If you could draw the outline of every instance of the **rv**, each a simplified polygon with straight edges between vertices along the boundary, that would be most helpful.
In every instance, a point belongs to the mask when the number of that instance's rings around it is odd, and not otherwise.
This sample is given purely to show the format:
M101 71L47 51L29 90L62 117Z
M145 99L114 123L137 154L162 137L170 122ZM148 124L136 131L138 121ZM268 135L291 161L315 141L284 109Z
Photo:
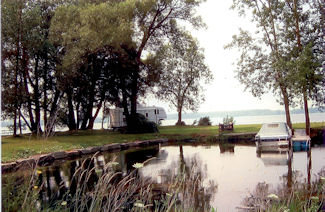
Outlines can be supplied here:
M166 119L167 117L165 110L161 107L151 106L146 107L142 106L138 106L137 111L137 113L144 115L148 120L153 122L157 124L161 124L161 121ZM110 122L109 127L114 129L117 128L124 127L128 124L126 124L126 119L123 113L124 113L124 109L122 108L117 108L113 109L110 109L109 115L110 117Z

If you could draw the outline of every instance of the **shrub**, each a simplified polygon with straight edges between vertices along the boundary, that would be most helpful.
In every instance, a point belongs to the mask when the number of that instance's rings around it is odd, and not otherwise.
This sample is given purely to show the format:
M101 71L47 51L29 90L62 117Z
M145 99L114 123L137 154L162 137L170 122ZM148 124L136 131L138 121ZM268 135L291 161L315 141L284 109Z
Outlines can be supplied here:
M232 116L228 116L228 115L224 118L223 119L223 124L226 125L230 124L234 124L235 122L234 118Z
M209 117L207 116L205 117L203 117L199 119L198 126L211 126L212 122L211 122Z
M157 124L153 122L147 120L145 116L137 113L136 115L130 117L130 119L127 125L126 132L129 133L152 133L159 132Z

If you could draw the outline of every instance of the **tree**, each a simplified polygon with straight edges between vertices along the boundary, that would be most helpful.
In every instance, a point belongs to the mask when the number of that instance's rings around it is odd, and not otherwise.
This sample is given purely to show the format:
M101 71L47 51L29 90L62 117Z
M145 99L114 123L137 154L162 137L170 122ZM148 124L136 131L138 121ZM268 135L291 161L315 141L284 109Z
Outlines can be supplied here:
M49 20L53 14L53 4L46 1L41 2L35 1L3 1L2 10L3 14L2 19L3 24L2 33L2 52L4 56L2 59L2 76L6 79L2 83L3 102L2 106L5 116L14 120L14 136L16 133L17 117L19 128L21 127L21 117L25 123L33 133L41 132L40 117L42 107L43 105L44 120L46 124L48 101L45 101L53 97L48 91L53 90L55 86L54 74L56 58L52 55L55 51L48 41L47 36ZM45 104L40 104L43 97ZM52 105L57 105L54 100ZM4 89L9 87L11 89Z
M123 106L128 125L132 125L132 120L136 113L136 108L138 95L144 94L148 87L153 85L152 79L156 73L145 64L144 52L153 54L164 42L172 37L177 37L180 27L178 21L187 22L191 24L195 27L199 27L203 26L201 19L195 16L195 9L203 0L180 1L178 0L167 1L163 0L145 1L136 1L126 0L124 1L111 1L91 3L86 1L63 6L58 9L52 22L51 30L52 40L64 49L63 68L68 76L77 76L78 68L83 62L82 58L93 54L106 48L112 48L120 58L116 60L119 67L119 71L117 75L117 84L119 91L119 99L118 104Z
M202 93L202 87L200 83L207 83L211 81L213 77L209 69L204 62L204 57L203 50L199 48L197 40L193 39L188 33L184 33L182 38L178 37L178 39L173 41L171 44L163 47L157 56L161 62L160 66L161 72L160 79L156 89L156 96L161 99L169 102L172 106L176 107L178 114L178 120L176 125L182 125L182 114L183 110L188 109L193 111L197 110L201 102L204 101L204 97Z
M287 82L288 68L284 62L286 60L282 53L284 50L281 40L281 33L284 30L281 24L281 12L284 6L283 2L267 0L256 0L250 1L238 0L234 0L232 8L234 9L238 9L240 15L245 15L246 10L250 11L252 16L252 21L254 21L258 30L254 38L250 34L249 32L240 29L240 35L234 35L232 43L228 44L225 48L231 48L235 47L241 50L241 56L237 63L237 77L241 83L245 84L245 89L250 89L250 90L254 96L259 97L270 90L276 93L280 92L282 101L285 107L286 117L286 122L291 129L292 127L289 109L291 96L288 91L289 85Z
M307 52L311 50L309 44L312 43L312 51L319 49L318 45L321 31L321 23L319 22L321 13L317 12L312 4L308 5L308 2L304 2L296 0L288 1L254 0L255 1L234 0L233 7L238 9L240 15L244 15L248 10L252 15L252 19L256 24L258 30L253 38L247 31L241 30L239 36L234 36L232 43L226 46L226 48L236 47L240 49L242 54L237 64L237 75L238 79L250 89L254 96L260 96L271 89L275 94L280 91L283 104L285 105L287 123L292 129L289 110L289 106L294 104L295 97L302 94L304 103L306 118L306 130L308 135L310 126L309 121L307 96L313 97L319 96L319 88L324 80L320 79L321 74L316 64L317 56L314 54L308 56ZM321 3L319 2L319 9Z
M287 53L290 58L290 62L292 66L290 73L293 86L293 91L298 97L302 96L305 112L306 134L310 135L310 123L308 107L308 99L311 99L317 102L323 102L316 98L322 91L318 88L323 85L322 83L325 78L321 70L321 59L323 42L320 38L322 35L321 19L322 13L320 9L324 7L324 3L318 2L309 3L298 0L291 1L287 1L283 11L284 23L287 36L285 36L288 47Z

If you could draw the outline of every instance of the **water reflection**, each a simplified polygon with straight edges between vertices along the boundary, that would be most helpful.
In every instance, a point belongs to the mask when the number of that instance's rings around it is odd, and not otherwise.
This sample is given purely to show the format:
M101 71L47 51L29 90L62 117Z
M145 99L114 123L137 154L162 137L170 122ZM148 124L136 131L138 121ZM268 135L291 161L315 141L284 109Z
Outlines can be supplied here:
M270 192L282 188L289 190L295 186L295 182L302 181L307 182L309 189L318 176L314 176L325 166L325 147L312 148L307 152L294 152L290 150L258 149L252 146L230 145L198 145L186 144L188 145L154 147L123 151L118 153L100 154L93 157L70 161L57 161L52 166L39 168L34 175L38 178L38 187L42 188L38 198L44 206L53 204L60 198L68 201L67 192L72 196L77 193L78 183L83 181L87 191L91 191L96 183L99 182L101 173L106 172L108 168L107 164L115 160L119 165L109 166L111 171L120 172L125 176L133 170L133 163L141 163L153 157L144 167L139 170L138 175L145 179L149 178L154 182L156 190L174 194L178 190L177 199L186 207L192 206L207 211L211 205L219 211L234 211L236 207L242 205L242 200L251 192L261 193L265 191ZM74 173L83 171L88 169L89 173L86 177L75 178Z
M210 204L214 196L217 191L217 185L213 180L207 181L207 166L203 163L198 155L193 155L190 157L184 157L184 150L183 146L177 147L179 151L178 158L174 157L172 161L166 167L166 163L162 168L162 163L157 163L157 161L161 161L162 159L166 162L167 157L159 157L158 160L149 163L140 173L144 176L149 176L158 183L168 188L168 192L177 192L178 200L182 202L182 206L181 211L186 211L190 210L199 211L210 211ZM149 173L149 171L154 171L157 175L152 175L153 172ZM162 151L163 153L166 151Z

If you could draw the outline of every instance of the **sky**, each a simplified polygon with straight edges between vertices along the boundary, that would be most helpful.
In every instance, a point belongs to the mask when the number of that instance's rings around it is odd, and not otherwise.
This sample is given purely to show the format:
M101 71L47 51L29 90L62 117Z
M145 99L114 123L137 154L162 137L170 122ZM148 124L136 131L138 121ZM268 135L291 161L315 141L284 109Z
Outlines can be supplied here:
M220 1L212 0L208 0L198 8L197 13L201 15L202 19L207 24L208 28L200 31L192 31L192 35L198 39L200 44L205 50L206 63L209 67L213 74L214 80L208 85L204 85L205 102L201 104L199 112L226 111L237 110L260 109L284 110L283 106L276 102L276 98L271 94L267 94L261 97L261 99L252 96L252 94L248 91L244 91L244 87L235 77L235 72L236 66L234 65L239 55L238 50L234 49L225 51L224 46L232 41L232 36L238 33L240 27L253 32L255 31L255 26L247 16L247 18L239 17L237 11L229 9L232 4L232 0L224 0ZM176 108L170 108L168 103L163 102L153 98L145 102L149 105L163 106L168 113L176 113Z

